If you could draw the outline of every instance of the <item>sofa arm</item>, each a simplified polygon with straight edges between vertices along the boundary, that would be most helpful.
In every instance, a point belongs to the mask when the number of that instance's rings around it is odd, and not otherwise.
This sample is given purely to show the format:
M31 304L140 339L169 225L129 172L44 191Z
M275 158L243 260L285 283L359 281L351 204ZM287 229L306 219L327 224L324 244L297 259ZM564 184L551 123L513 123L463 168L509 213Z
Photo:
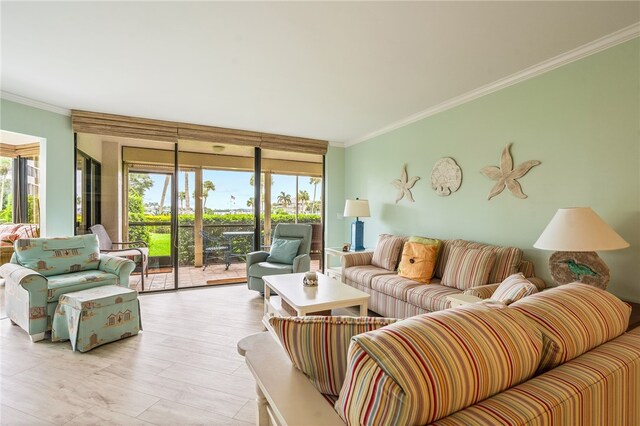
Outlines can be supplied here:
M8 263L0 266L0 273L5 279L5 298L6 314L9 318L32 336L47 331L47 311L48 279L36 271L17 264Z
M111 273L118 276L118 283L120 286L127 287L129 286L129 278L135 267L135 263L131 260L124 258L101 254L100 257L100 261L98 269L105 272Z
M307 253L302 255L296 256L293 261L293 273L306 272L310 271L310 257Z
M266 261L266 260L270 253L263 251L254 251L256 252L251 252L246 255L246 276L249 281L249 270L250 266L256 263L262 262Z
M269 256L269 252L263 251L257 251L249 253L246 256L246 262L247 268L251 265L257 263L266 261L267 257Z
M491 297L500 284L501 283L492 283L494 284L489 284L470 288L464 291L463 294L470 295L478 297L482 299L487 299Z
M360 253L351 253L345 254L341 256L341 264L343 268L353 267L354 266L361 266L370 265L372 261L373 256L373 252L362 252Z
M47 278L36 271L14 263L6 263L0 267L0 276L5 278L7 285L11 282L16 285L20 285L29 291L44 291L45 295L47 291Z

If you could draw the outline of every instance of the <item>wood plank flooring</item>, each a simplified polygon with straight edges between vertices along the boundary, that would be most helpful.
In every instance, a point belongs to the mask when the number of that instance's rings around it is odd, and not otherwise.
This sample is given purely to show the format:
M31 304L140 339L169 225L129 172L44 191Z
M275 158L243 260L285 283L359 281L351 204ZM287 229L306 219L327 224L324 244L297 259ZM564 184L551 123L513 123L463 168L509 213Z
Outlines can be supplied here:
M242 358L235 350L238 339L262 330L261 322L263 303L259 293L248 290L244 284L170 292L140 295L141 311L144 332L137 336L99 347L85 354L72 352L69 342L53 343L47 340L33 344L26 333L7 319L0 319L0 425L246 425L255 423L255 383Z

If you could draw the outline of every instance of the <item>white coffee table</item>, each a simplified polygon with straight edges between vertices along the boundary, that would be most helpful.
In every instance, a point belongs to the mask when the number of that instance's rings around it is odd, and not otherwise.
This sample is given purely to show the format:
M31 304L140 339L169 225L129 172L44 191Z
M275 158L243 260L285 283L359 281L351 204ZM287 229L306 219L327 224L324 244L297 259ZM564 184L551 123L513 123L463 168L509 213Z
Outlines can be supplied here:
M369 294L332 279L318 272L318 286L312 287L303 286L304 273L291 274L264 276L265 289L264 294L264 312L263 323L268 330L271 330L268 321L271 316L293 316L282 305L283 300L295 311L295 315L302 316L321 311L355 306L359 306L359 316L367 316ZM272 289L279 296L271 296Z

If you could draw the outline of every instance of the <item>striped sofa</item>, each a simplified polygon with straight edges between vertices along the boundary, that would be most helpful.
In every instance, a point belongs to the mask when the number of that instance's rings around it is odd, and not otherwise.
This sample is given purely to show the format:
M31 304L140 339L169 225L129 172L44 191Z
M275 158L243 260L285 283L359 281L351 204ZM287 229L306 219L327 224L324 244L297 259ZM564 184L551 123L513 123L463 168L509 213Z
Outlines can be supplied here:
M381 319L348 324L343 331L350 334L357 328L368 327L369 331L352 336L344 358L337 354L339 345L327 343L327 321L302 321L298 318L281 319L292 323L283 328L303 326L307 331L289 330L281 341L288 352L296 354L290 361L282 347L267 335L257 334L244 339L246 360L257 379L260 399L273 406L266 410L284 424L411 425L563 425L634 426L640 423L640 327L627 331L631 307L608 292L583 284L573 283L535 294L508 305L493 301L486 301L396 321ZM332 380L331 368L318 369L316 360L326 363L344 361L344 376L339 387L317 387L318 377ZM315 378L300 367L309 358L318 374ZM342 342L334 328L331 342ZM272 375L275 365L279 375Z
M429 285L398 276L397 268L402 252L401 245L399 252L384 251L395 258L386 264L392 266L388 269L372 264L375 254L371 252L351 253L342 256L342 282L371 295L368 308L385 317L406 318L420 314L438 311L449 307L447 296L458 294L469 294L485 299L490 297L502 281L512 274L520 272L540 290L546 288L543 279L535 277L534 264L523 259L523 251L515 247L503 247L457 239L453 240L442 240L443 245L436 262L434 276ZM479 285L463 282L454 286L442 281L453 250L458 247L491 253L495 255L485 284ZM407 238L402 238L401 244L405 243Z

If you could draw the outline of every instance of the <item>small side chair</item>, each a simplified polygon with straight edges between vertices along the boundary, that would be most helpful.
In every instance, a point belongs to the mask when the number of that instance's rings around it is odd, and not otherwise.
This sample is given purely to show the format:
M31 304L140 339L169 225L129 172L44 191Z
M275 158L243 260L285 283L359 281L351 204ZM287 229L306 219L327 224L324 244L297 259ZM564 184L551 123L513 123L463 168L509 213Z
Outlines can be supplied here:
M90 231L97 236L99 244L100 253L108 254L112 256L129 258L135 261L136 256L140 256L141 274L141 281L142 291L144 291L144 284L145 276L148 277L148 260L149 250L145 242L141 241L119 242L112 241L103 225L99 224L90 227ZM126 247L128 248L116 248L116 246Z

